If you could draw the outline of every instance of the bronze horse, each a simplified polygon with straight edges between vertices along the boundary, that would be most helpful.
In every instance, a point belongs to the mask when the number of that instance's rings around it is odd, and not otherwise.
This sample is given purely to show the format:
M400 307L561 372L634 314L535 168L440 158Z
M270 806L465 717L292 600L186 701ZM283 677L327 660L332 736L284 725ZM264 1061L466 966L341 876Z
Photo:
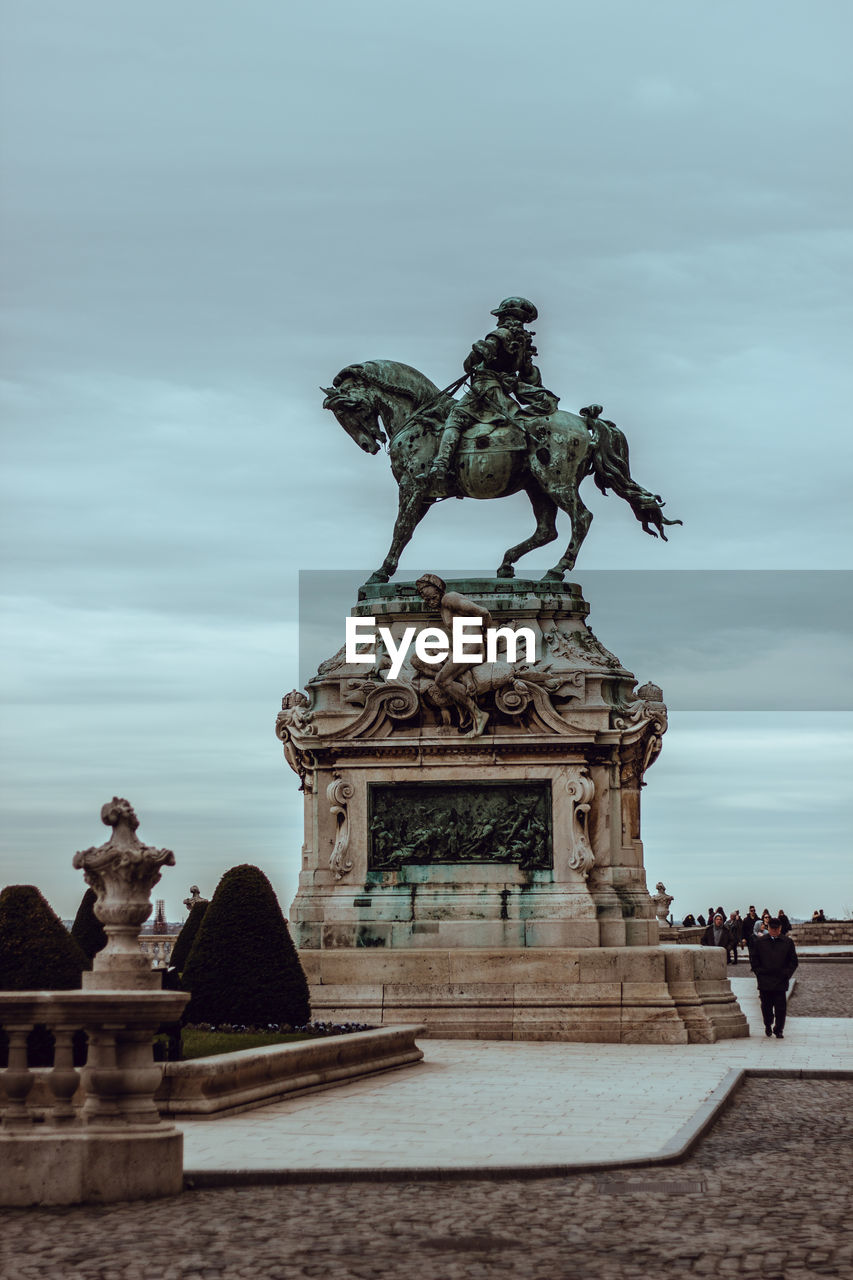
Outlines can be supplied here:
M324 407L330 409L350 437L365 451L375 455L387 441L393 474L399 487L399 507L388 555L368 581L387 582L397 569L399 558L422 518L436 501L457 496L484 499L508 496L522 490L529 496L537 524L533 535L506 551L496 576L514 577L514 563L522 556L558 538L556 520L558 509L567 512L571 521L571 539L563 556L542 580L562 582L564 573L572 570L593 517L579 496L579 483L590 474L604 494L609 488L628 502L646 533L666 539L664 526L683 523L663 517L662 499L637 485L630 476L627 440L614 424L598 417L599 405L577 415L559 410L547 418L524 419L524 427L512 422L473 425L463 433L446 485L437 490L428 473L454 399L414 368L396 361L378 360L348 365L325 391Z

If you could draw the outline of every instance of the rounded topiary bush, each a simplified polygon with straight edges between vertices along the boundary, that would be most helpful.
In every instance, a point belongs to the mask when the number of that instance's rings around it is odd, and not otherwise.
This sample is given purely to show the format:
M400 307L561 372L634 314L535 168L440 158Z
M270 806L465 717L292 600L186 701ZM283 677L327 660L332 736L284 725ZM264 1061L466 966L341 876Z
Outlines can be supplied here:
M0 991L62 990L80 988L83 970L89 966L85 955L61 921L35 886L16 885L5 887L0 894ZM31 1067L52 1065L54 1038L45 1026L37 1025L28 1037L28 1062ZM6 1065L8 1040L4 1033L0 1033L0 1065ZM79 1033L75 1040L75 1058L81 1062L81 1037Z
M265 875L256 867L244 864L225 873L208 908L183 971L182 986L192 994L185 1017L188 1022L224 1023L263 1027L271 1023L302 1026L311 1018L307 981L273 889Z
M94 956L106 946L107 936L103 926L94 913L94 905L98 898L93 888L88 888L83 896L72 926L71 935L82 951L88 962L85 967L91 969Z
M0 895L0 991L73 989L81 986L83 969L88 967L86 956L36 887L27 885L5 886Z
M183 972L199 930L209 905L206 900L200 900L193 905L185 922L176 940L169 959L170 968L176 970L178 974Z

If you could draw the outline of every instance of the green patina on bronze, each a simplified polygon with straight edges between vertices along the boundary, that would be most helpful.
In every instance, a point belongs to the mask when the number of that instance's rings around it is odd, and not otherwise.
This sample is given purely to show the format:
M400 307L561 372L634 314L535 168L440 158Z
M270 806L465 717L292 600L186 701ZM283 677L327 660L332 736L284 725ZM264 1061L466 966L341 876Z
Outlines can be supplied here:
M369 788L368 843L368 871L391 871L412 865L426 864L501 863L518 865L522 870L544 870L552 867L551 790L549 782L467 783L451 781L438 783L372 784Z
M513 578L518 558L557 539L556 518L559 511L569 514L572 535L566 550L544 579L558 584L573 567L593 517L578 495L582 479L591 475L602 492L612 491L627 502L647 533L666 539L665 526L682 523L664 516L662 498L638 484L631 476L627 438L614 422L602 417L602 405L590 405L575 414L558 409L559 398L544 386L534 358L533 332L525 327L537 317L536 307L525 298L511 297L492 312L499 321L483 340L476 341L463 363L464 373L444 390L411 366L390 360L368 360L346 366L325 390L324 404L361 449L375 455L385 443L399 491L399 506L389 553L368 581L389 582L418 524L433 504L451 497L491 500L524 491L531 503L537 527L529 537L506 551L497 572L499 578ZM465 386L462 398L453 396Z

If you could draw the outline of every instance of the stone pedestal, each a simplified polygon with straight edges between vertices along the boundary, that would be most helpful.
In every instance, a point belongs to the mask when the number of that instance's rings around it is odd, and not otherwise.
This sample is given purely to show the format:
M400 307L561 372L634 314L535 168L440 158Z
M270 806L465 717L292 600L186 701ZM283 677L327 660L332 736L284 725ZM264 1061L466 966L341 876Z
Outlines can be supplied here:
M0 992L0 1025L9 1037L8 1061L0 1077L0 1206L54 1205L138 1199L177 1194L182 1188L183 1134L162 1120L153 1096L162 1080L162 1066L153 1059L153 1038L161 1025L176 1022L189 998L186 993L161 991L162 974L153 972L137 943L139 927L151 912L150 893L163 865L174 865L174 853L142 844L135 834L139 821L127 799L115 797L101 809L101 820L113 830L107 843L78 852L72 859L96 894L95 913L105 926L108 942L83 977L83 990ZM42 1075L29 1067L27 1039L35 1026L45 1026L54 1036L53 1068L46 1074L48 1106L38 1100ZM74 1066L75 1034L84 1031L88 1054L82 1072Z
M658 755L667 721L660 688L637 681L587 628L588 607L577 586L513 580L470 580L446 585L490 611L495 626L533 630L536 660L525 664L502 652L462 677L487 722L483 734L471 737L472 720L434 682L434 670L408 660L395 680L386 679L391 660L380 650L373 667L347 663L344 649L322 664L304 695L287 695L276 727L289 761L305 789L305 837L299 886L290 916L317 1016L378 1022L423 1021L431 1034L503 1038L672 1042L749 1034L725 976L724 958L692 948L660 948L655 910L646 885L640 829L640 791L646 771ZM353 615L374 618L399 642L405 629L440 625L410 582L362 587Z
M9 1036L9 1064L0 1074L0 1206L53 1205L152 1198L181 1192L183 1137L173 1124L162 1119L153 1097L162 1079L162 1064L153 1062L152 1039L161 1023L177 1021L189 997L186 993L154 991L92 992L74 991L0 993L0 1022ZM38 1073L27 1066L27 1036L35 1025L47 1026L57 1040L52 1070ZM87 1065L80 1070L73 1066L72 1039L77 1030L85 1030L88 1042ZM44 1083L49 1103L45 1111Z

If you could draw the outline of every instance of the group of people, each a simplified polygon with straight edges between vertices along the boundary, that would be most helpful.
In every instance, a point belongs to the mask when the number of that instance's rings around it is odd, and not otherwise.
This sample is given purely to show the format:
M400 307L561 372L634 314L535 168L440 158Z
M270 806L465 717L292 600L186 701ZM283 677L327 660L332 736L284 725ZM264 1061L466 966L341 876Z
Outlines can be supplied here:
M786 1017L787 989L799 962L795 947L789 936L792 926L785 912L780 908L775 916L771 916L769 909L765 908L759 917L754 905L750 905L746 916L742 918L736 909L727 917L723 908L709 909L707 926L701 940L703 945L724 947L727 954L727 963L738 963L738 948L746 950L752 970L756 976L766 1037L782 1038ZM697 923L706 923L700 914Z
M704 926L705 930L702 940L703 945L722 945L726 950L728 963L736 964L738 960L738 950L748 950L752 938L766 935L768 931L768 921L772 918L769 908L763 908L760 918L754 906L750 905L744 918L737 909L727 915L723 907L708 908L707 919L701 914L697 917L689 915L683 919L683 927ZM787 936L793 926L783 909L779 908L776 914L781 923L782 935Z

